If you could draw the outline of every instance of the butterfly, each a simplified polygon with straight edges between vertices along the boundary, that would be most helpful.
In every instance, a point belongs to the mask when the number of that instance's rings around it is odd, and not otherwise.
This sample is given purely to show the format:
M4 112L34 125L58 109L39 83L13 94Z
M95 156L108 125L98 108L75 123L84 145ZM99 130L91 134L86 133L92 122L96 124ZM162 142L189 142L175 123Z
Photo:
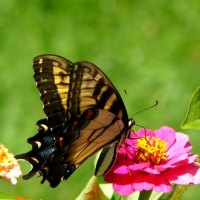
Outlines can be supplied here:
M38 129L38 133L26 141L32 145L32 149L28 152L16 156L17 159L24 159L31 163L32 167L31 171L22 178L28 179L35 175L37 172L43 177L41 182L42 184L45 180L49 181L51 187L56 187L62 180L66 180L86 159L101 149L103 149L98 159L95 171L95 175L99 176L105 174L111 167L115 161L118 146L122 143L129 133L134 121L128 119L127 112L121 97L117 90L104 73L95 65L89 62L81 62L73 63L62 57L55 55L48 54L35 57L33 61L34 77L38 89L43 103L43 109L47 117L37 122Z

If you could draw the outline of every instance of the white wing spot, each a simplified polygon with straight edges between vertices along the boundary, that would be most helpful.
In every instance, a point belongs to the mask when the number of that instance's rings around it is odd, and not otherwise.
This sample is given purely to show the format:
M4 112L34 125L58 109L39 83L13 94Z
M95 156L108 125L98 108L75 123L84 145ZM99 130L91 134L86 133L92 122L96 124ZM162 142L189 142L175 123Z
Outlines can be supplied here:
M53 62L54 67L55 66L59 66L59 63L54 61Z
M42 64L43 63L43 59L41 57L39 60L39 64Z
M48 129L48 126L44 124L41 124L41 126L45 129L45 133Z
M73 70L76 71L78 70L78 65L75 64Z

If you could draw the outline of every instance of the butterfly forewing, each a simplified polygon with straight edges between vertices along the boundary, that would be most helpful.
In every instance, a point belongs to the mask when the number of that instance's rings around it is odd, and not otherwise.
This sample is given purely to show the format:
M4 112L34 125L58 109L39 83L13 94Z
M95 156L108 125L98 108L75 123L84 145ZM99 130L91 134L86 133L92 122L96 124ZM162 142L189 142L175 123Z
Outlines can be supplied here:
M45 55L35 57L33 67L35 72L34 77L41 95L41 98L47 118L38 122L39 130L37 135L27 140L32 146L32 150L24 154L18 155L17 158L28 160L34 167L25 178L29 178L37 172L43 175L43 181L47 179L52 187L57 186L62 179L67 179L82 162L101 148L106 147L106 150L103 151L97 166L96 174L101 175L107 171L114 161L117 147L128 134L128 118L126 110L122 100L118 92L106 76L98 67L91 63L87 62L83 62L73 63L61 57L53 55Z

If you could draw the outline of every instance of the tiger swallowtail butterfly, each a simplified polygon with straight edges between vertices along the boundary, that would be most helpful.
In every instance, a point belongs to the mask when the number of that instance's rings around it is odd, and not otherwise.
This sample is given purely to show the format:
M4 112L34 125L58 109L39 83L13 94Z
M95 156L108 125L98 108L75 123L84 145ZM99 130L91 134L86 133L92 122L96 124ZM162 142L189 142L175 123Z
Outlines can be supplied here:
M32 150L26 153L15 156L18 159L24 159L28 161L32 164L32 168L30 172L22 177L25 179L29 179L38 172L43 176L41 183L48 179L51 187L56 187L61 181L66 179L89 157L99 150L103 148L96 165L95 176L103 175L108 171L115 161L116 153L118 147L128 135L132 125L134 124L133 120L129 120L125 106L118 92L114 86L102 71L96 66L89 62L81 62L73 63L66 59L55 55L42 55L34 58L33 62L34 76L43 104L43 108L47 118L38 121L38 133L27 140L32 146Z

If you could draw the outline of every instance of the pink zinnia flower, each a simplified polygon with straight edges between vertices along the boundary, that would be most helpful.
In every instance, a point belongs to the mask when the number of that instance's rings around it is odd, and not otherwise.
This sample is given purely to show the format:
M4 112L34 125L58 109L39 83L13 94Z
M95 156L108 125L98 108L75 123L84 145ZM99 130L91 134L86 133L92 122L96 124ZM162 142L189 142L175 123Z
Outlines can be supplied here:
M109 172L104 177L105 181L113 184L113 189L121 195L129 195L135 191L154 190L157 192L170 192L173 188L171 183L183 185L192 184L200 184L200 169L197 161L197 155L193 155L189 152L192 148L187 135L177 132L171 128L165 126L155 131L146 129L142 129L135 133L131 133L130 139L126 139L125 143L119 147L116 162Z
M1 177L10 182L13 184L15 184L17 183L17 179L21 174L21 172L19 164L18 164L16 159L15 159L13 154L9 153L8 154L8 149L5 148L3 144L2 146L0 143L0 177Z

